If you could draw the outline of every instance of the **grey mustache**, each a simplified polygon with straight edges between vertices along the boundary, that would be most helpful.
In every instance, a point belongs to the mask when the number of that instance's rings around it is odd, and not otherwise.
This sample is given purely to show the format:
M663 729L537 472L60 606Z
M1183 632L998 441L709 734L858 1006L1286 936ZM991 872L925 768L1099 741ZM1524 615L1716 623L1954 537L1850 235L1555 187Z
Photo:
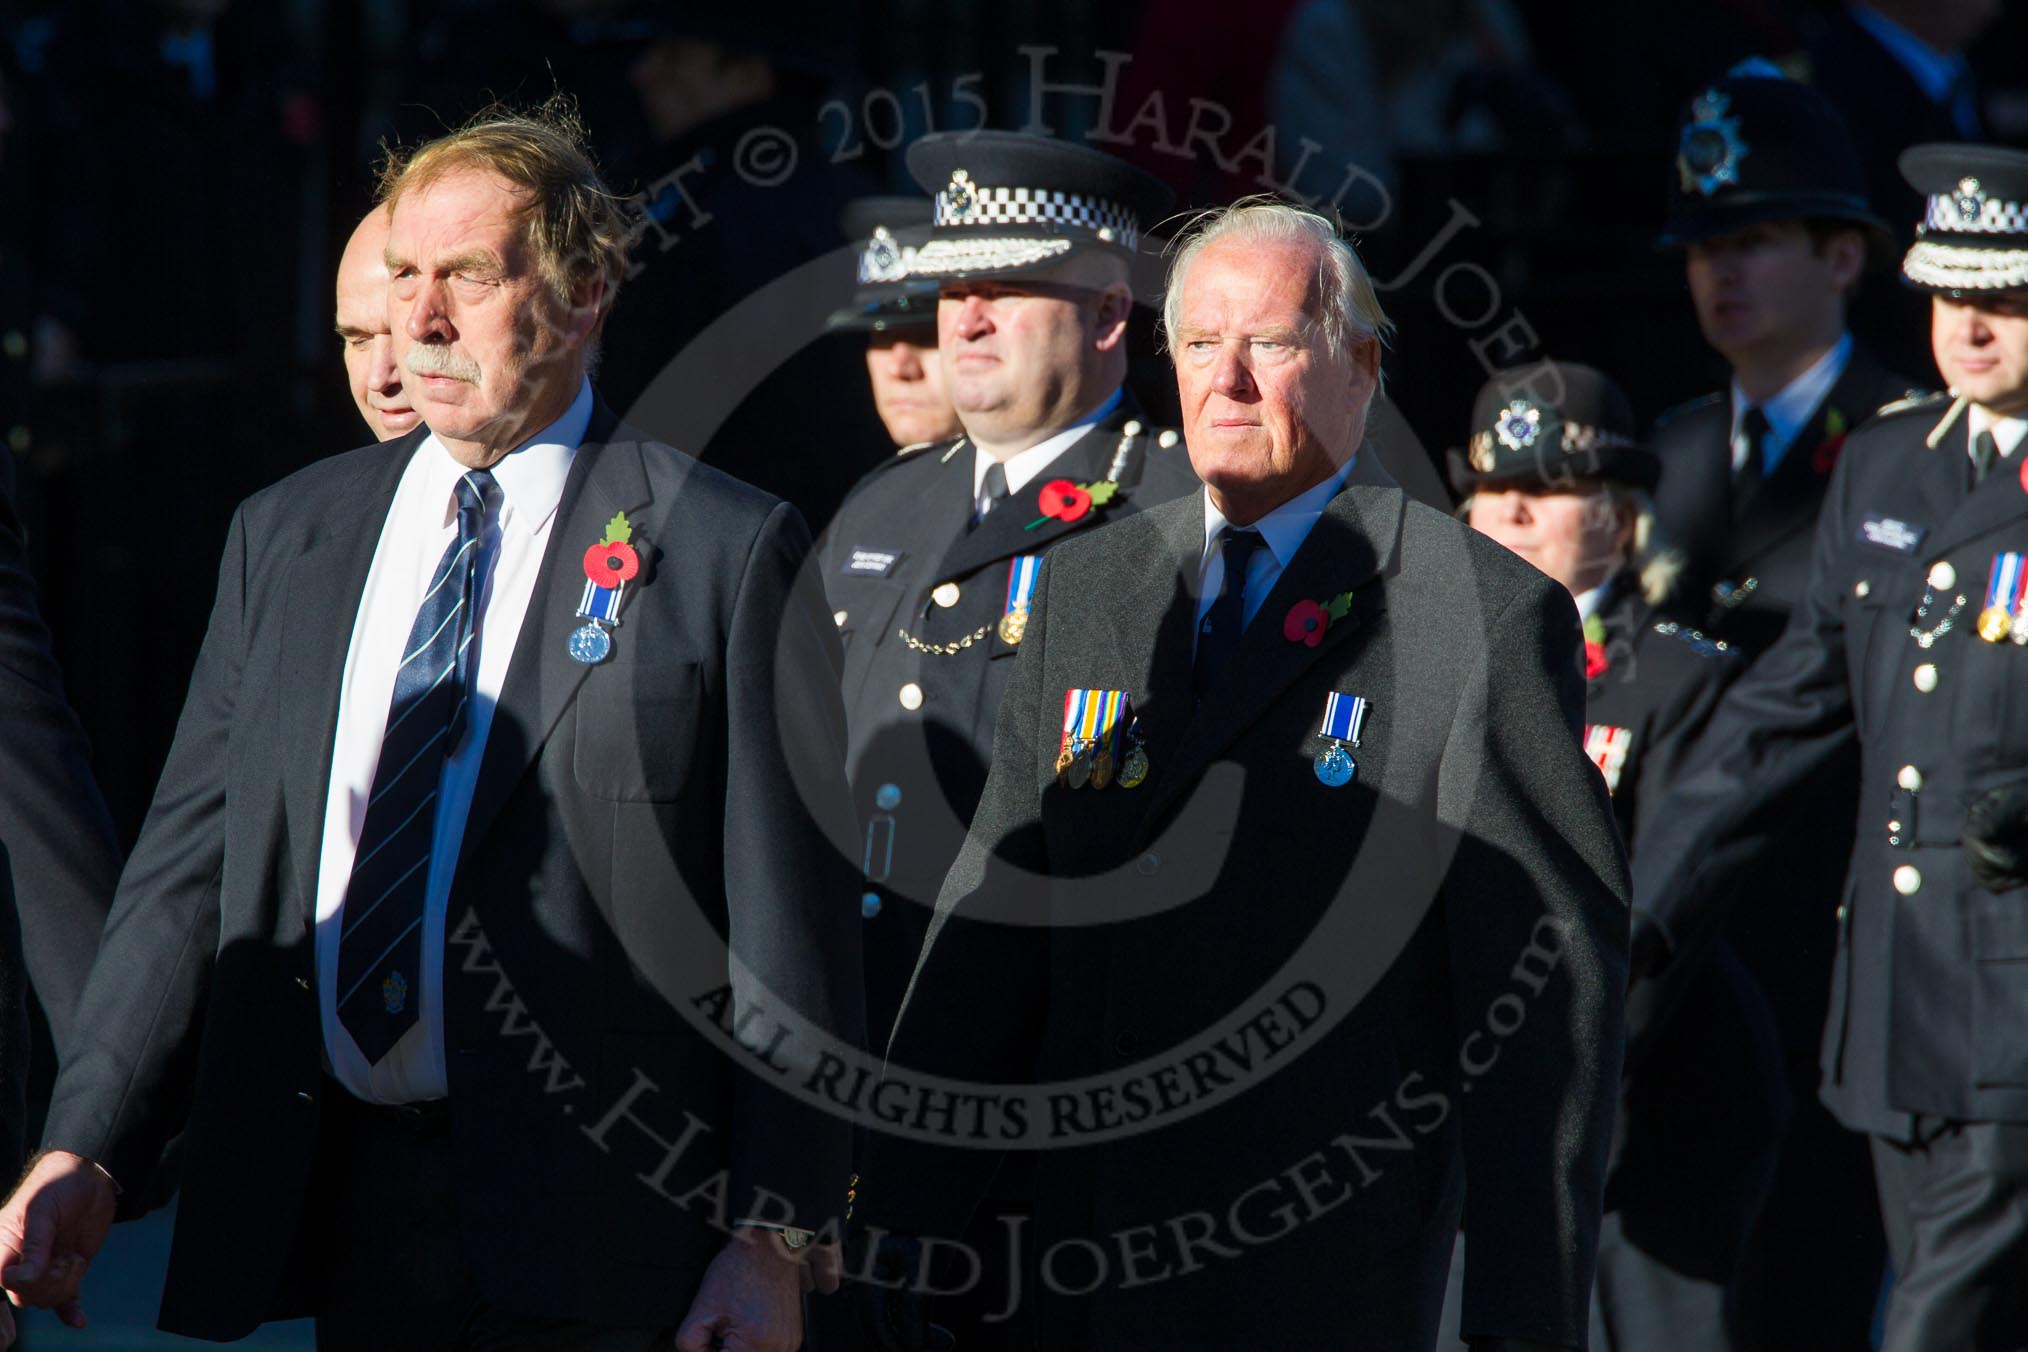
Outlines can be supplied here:
M476 384L480 378L480 370L475 362L456 353L447 346L418 344L411 347L403 362L404 369L411 374L444 376Z

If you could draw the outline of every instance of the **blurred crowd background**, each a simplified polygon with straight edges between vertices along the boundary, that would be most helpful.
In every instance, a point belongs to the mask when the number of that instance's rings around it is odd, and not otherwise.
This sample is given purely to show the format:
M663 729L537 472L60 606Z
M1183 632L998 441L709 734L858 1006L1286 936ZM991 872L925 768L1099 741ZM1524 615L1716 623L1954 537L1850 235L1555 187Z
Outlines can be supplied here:
M1881 212L1908 234L1918 206L1893 169L1898 149L1924 139L2028 143L2028 21L1996 0L1878 1L1937 60L1911 63L1841 0L1571 0L1544 6L1509 0L1172 0L1094 5L1085 0L868 0L819 6L574 0L9 0L0 13L0 415L49 621L115 817L131 843L166 749L213 590L217 551L235 502L309 461L368 440L345 392L331 313L338 250L368 204L381 147L434 134L495 99L528 104L560 88L576 97L613 186L642 194L642 241L607 337L602 390L646 428L798 502L816 527L865 468L889 452L865 392L862 338L796 327L850 295L854 256L837 223L844 202L869 191L912 191L901 152L915 135L981 125L1111 137L1104 146L1158 173L1198 206L1278 185L1334 206L1358 239L1400 332L1386 363L1389 396L1432 456L1462 441L1472 395L1489 370L1545 354L1602 365L1628 389L1643 420L1724 382L1724 369L1700 339L1677 259L1654 249L1684 100L1741 59L1760 55L1825 90L1850 121ZM1854 327L1893 365L1933 382L1919 301L1899 290L1883 256L1854 313ZM1151 410L1175 397L1144 315L1136 386Z

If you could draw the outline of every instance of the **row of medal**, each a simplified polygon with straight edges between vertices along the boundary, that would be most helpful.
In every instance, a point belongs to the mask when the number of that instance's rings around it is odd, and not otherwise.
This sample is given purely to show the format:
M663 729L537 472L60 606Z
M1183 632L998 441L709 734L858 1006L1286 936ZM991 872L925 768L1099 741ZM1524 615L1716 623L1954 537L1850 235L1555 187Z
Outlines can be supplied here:
M2028 553L2008 552L1994 555L1984 606L1979 615L1976 628L1980 638L1989 643L2011 642L2017 645L2028 645Z
M1149 774L1149 763L1129 696L1120 690L1070 689L1065 693L1062 737L1056 765L1057 782L1067 789L1106 788L1116 782L1128 790L1139 786Z

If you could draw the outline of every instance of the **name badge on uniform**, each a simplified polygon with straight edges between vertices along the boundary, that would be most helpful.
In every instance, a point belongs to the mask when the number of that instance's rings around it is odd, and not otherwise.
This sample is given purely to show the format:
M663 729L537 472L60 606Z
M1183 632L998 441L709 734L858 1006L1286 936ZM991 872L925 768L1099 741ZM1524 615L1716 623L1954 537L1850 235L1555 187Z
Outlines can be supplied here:
M2028 644L2028 555L2018 552L2004 552L1995 555L1992 562L1984 606L1977 620L1977 632L1984 641L1996 644L2010 639L2017 644Z
M1584 748L1587 755L1604 777L1609 793L1616 793L1622 769L1630 750L1632 736L1630 730L1609 725L1587 724L1584 730Z
M1118 777L1124 788L1136 787L1145 777L1148 767L1137 736L1125 767L1120 765L1121 744L1128 725L1134 722L1130 696L1120 690L1070 689L1065 694L1062 737L1056 767L1059 785L1077 790L1088 785L1101 790L1115 782L1116 771L1125 771Z
M1364 697L1332 692L1327 697L1320 733L1327 743L1316 755L1314 769L1319 781L1330 787L1342 787L1354 778L1357 766L1349 751L1359 748L1361 730L1368 711L1368 703Z
M1906 555L1915 553L1928 528L1876 513L1866 513L1861 523L1860 538L1870 545Z
M1032 595L1038 579L1042 560L1041 555L1019 555L1011 559L1004 612L998 623L998 637L1011 646L1018 646L1025 635Z
M884 578L889 577L902 556L902 551L855 546L849 552L840 570L845 575Z

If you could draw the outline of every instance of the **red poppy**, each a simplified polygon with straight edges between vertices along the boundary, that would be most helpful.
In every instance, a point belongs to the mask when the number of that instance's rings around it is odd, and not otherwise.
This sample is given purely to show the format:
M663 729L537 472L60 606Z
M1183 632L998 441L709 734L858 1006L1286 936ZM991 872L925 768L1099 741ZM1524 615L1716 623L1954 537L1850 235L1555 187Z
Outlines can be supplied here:
M1061 520L1067 523L1079 520L1091 509L1092 499L1089 491L1066 479L1057 479L1045 484L1041 490L1039 505L1045 516Z
M1832 471L1842 450L1846 434L1841 433L1832 437L1828 437L1818 444L1812 454L1811 465L1814 472L1819 475L1827 475Z
M1329 612L1316 600L1304 599L1295 603L1287 613L1284 623L1285 638L1291 642L1300 642L1312 648L1320 644L1331 622Z
M639 569L639 558L632 546L626 543L614 542L596 544L589 548L584 557L585 574L593 583L606 588L615 588L636 576Z
M1588 639L1584 641L1585 673L1587 679L1595 679L1605 673L1609 666L1605 645L1598 641Z
M2019 478L2024 492L2028 492L2028 458L2024 458Z

